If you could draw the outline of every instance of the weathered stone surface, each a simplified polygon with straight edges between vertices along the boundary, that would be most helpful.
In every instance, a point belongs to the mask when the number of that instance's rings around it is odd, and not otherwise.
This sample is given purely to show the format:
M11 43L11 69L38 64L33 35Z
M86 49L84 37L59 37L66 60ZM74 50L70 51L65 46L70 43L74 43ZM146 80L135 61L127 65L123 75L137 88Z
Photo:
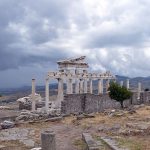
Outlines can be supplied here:
M64 118L60 116L61 117L55 117L46 119L45 122L52 121L50 122L60 121Z
M93 114L82 114L77 116L77 120L81 120L87 118L95 118L95 115Z
M120 131L118 130L122 127L121 126L120 124L114 124L111 126L109 126L105 124L104 124L100 126L98 130L100 132L106 132L110 131L108 132L113 131Z
M112 109L115 111L115 109L120 109L120 103L114 100L110 99L109 95L107 94L100 95L96 95L88 93L84 94L71 94L65 95L64 100L65 101L62 101L61 109L61 113L66 114L73 114L90 113L99 112L103 112L107 109ZM109 114L110 117L114 116L118 116L119 117L124 115L124 112L111 112ZM126 113L130 113L131 114L136 113L136 108L132 107L130 110L126 110ZM124 102L124 106L126 107L131 106L131 100L127 100ZM134 105L139 103L137 102L139 101L136 101L132 102ZM137 107L142 107L142 105L141 105Z
M2 149L6 147L4 145L0 145L0 149Z
M21 142L28 147L34 147L35 142L31 139L21 139L20 142Z
M20 114L16 119L16 121L20 122L21 121L35 121L40 120L47 119L51 116L49 114L40 112L37 111L37 112L24 111L20 113Z
M141 135L145 135L144 131L143 130L131 129L121 129L120 131L119 129L119 134L126 136L132 135L133 136Z
M32 104L32 95L30 95L25 97L24 97L17 100L17 101L19 104L19 109L22 110L22 109L31 110ZM34 107L39 108L40 108L44 106L45 104L43 100L42 102L42 96L41 98L40 94L35 93L35 96L36 106Z
M34 143L33 139L29 138L29 137L34 136L34 130L29 128L25 129L17 128L14 128L10 129L2 130L0 136L0 141L8 141L17 140L22 143L28 147L34 147Z
M16 125L15 124L14 122L5 120L5 121L0 124L2 129L5 129L12 128Z
M48 130L44 130L43 132L42 130L41 137L41 141L42 145L41 143L42 149L43 150L56 150L56 147L55 134L53 131Z
M126 148L121 148L117 142L113 139L110 137L101 137L102 140L113 150L130 150Z
M96 142L89 133L83 133L82 136L82 138L85 142L87 146L86 150L99 150L99 147Z
M150 123L148 122L141 122L137 123L127 123L126 126L130 128L141 130L148 130L149 129L150 131Z
M30 150L42 150L42 148L40 147L38 148L33 148Z

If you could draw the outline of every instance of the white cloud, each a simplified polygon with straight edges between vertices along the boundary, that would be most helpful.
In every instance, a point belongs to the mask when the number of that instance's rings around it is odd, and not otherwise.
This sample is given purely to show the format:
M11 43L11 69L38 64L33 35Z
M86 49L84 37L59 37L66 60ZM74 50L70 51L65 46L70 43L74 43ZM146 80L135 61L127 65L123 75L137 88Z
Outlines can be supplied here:
M31 0L21 1L15 0L11 2L7 0L0 2L0 18L1 16L0 29L1 33L0 38L1 47L0 51L1 55L0 60L0 70L8 70L12 68L16 68L16 75L17 73L17 68L22 68L28 66L45 66L50 68L54 68L54 64L57 59L86 55L92 70L99 71L110 70L116 74L119 74L133 76L149 76L150 52L150 28L149 30L150 22L149 18L150 11L149 7L150 3L148 0L137 0L133 1L129 0L113 0L115 1L107 0L78 0L74 1L64 0L43 0L42 2L39 0L35 1ZM9 10L9 15L7 12L7 7ZM29 72L31 75L31 71L29 68ZM7 58L8 62L3 57Z

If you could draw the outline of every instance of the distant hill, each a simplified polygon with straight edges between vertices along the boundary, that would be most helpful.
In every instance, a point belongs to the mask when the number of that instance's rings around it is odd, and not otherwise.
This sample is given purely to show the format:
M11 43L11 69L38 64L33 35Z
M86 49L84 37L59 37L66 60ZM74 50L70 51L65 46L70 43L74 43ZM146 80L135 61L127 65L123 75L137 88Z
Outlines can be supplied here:
M126 85L126 80L129 79L130 81L130 87L133 88L137 88L138 86L138 82L141 82L142 86L143 89L148 88L150 89L150 77L139 77L131 78L123 76L116 75L118 76L116 76L117 78L117 82L120 83L120 81L124 81L124 85Z

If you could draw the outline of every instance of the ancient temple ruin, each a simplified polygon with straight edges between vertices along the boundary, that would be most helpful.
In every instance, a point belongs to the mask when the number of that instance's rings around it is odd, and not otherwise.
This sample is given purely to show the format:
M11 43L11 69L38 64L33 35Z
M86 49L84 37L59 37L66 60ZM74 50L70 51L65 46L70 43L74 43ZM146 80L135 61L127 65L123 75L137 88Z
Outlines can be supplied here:
M65 95L72 94L79 94L88 93L93 94L93 82L94 80L98 80L98 91L97 95L103 94L104 92L104 87L106 90L107 91L109 87L110 80L114 80L116 79L114 75L112 75L110 71L109 71L102 73L89 73L88 70L89 66L88 63L85 62L85 56L81 56L81 57L70 59L61 60L57 62L58 66L58 71L54 71L48 72L46 79L45 96L45 108L48 113L49 109L49 102L50 104L49 97L49 84L50 84L52 80L56 79L58 82L58 92L57 99L55 103L56 106L60 108L61 106L61 102L63 101L64 97L64 84L66 84L66 90ZM32 110L35 110L35 103L34 99L35 87L35 81L33 78L32 83L32 93L33 97ZM74 86L76 88L73 88L73 84ZM104 79L105 80L107 81L104 82ZM89 89L88 87L89 84Z

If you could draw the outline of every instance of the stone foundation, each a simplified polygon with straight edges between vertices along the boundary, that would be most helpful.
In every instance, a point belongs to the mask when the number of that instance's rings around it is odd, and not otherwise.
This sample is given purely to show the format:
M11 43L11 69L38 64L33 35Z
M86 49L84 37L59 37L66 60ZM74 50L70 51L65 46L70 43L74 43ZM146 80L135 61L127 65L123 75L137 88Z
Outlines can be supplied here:
M108 94L98 95L91 94L87 93L89 94L69 94L64 96L64 101L62 101L61 110L62 114L74 114L87 113L102 112L106 109L117 109L121 108L120 103L114 100L110 99L109 95ZM137 99L137 93L133 93L132 99L124 101L124 106L127 107L133 104L134 105L145 103L150 103L150 93L145 94L141 93L141 99Z

